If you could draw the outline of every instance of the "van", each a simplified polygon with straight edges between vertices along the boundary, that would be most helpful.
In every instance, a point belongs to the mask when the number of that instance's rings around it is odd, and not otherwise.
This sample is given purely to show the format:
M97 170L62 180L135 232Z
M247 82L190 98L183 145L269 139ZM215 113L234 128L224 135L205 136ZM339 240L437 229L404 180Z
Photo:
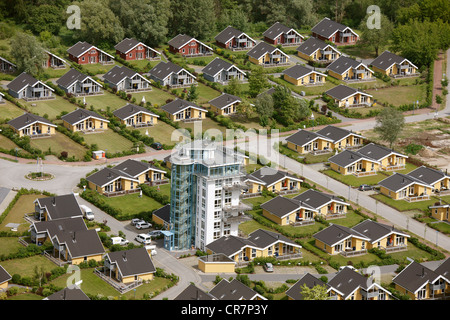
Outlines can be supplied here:
M90 221L94 220L94 215L91 209L88 207L84 205L80 205L80 207L83 213L85 218Z
M124 246L124 245L128 245L129 243L129 241L121 237L111 237L112 243L113 245L118 244Z
M135 238L136 241L145 245L147 245L151 244L151 237L148 235L144 233L140 234L138 234Z

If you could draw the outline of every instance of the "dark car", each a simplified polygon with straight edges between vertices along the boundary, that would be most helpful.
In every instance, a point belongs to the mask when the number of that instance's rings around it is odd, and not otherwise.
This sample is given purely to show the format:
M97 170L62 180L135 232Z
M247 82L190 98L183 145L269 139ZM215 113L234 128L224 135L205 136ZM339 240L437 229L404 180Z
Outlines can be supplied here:
M358 190L363 191L368 191L373 190L373 187L369 185L365 184L363 184L359 186Z
M162 144L158 142L156 142L152 144L151 147L157 150L161 150L162 148Z

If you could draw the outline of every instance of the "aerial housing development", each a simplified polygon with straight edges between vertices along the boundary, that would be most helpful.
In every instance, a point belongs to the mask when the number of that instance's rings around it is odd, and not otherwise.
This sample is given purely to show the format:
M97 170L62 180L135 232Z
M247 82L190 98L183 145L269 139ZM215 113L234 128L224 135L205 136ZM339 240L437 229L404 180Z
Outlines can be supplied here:
M450 67L450 5L444 1L410 0L403 2L380 0L374 6L364 2L322 0L250 1L196 0L126 1L25 1L1 8L0 38L0 300L79 300L88 305L96 300L122 301L139 300L167 310L166 316L189 315L215 317L241 315L251 316L288 317L299 309L294 300L314 300L326 305L340 300L389 301L396 316L419 306L413 300L428 300L438 304L450 300L450 100L448 94ZM169 308L158 303L170 299Z

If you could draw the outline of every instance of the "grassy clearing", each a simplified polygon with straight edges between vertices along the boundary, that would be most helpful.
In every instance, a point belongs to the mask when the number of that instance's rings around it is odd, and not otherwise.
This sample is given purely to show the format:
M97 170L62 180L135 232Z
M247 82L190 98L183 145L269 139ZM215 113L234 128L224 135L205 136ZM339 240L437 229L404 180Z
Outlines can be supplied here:
M95 144L97 145L99 150L103 150L109 153L114 153L131 150L134 143L110 129L107 130L102 132L89 134L84 134L83 136L86 143L90 145Z
M419 102L423 102L426 97L426 84L419 84L421 85L407 86L395 86L387 88L377 89L370 89L366 90L367 93L373 95L374 99L381 103L388 103L397 106L414 103L418 100Z
M6 256L12 253L16 252L21 248L23 248L23 245L19 243L17 237L1 237L0 240L0 256L4 255Z
M98 109L107 110L109 106L112 111L118 109L126 105L127 101L105 90L103 95L94 95L86 97L86 102L88 109L92 105L96 111ZM83 97L77 97L77 101L83 102Z
M43 268L44 272L49 272L57 266L42 255L38 255L32 257L19 259L15 259L2 261L2 267L12 276L15 274L19 274L23 277L31 277L34 275L34 271L36 267L40 270Z
M172 141L172 134L176 129L170 125L162 121L157 121L159 122L155 125L150 127L142 128L136 128L144 135L145 135L147 131L149 136L154 138L154 141L159 143L168 145L172 145L180 141Z
M83 158L86 153L87 149L81 145L77 143L65 135L57 131L53 136L47 138L31 139L30 145L34 148L40 149L44 152L48 150L55 152L58 156L64 151L68 152L68 158L74 157L79 160L83 159Z
M443 196L438 198L433 196L430 197L430 200L420 201L410 203L405 200L395 200L388 197L382 194L372 195L373 199L374 198L392 207L393 207L399 211L409 211L418 210L423 212L427 212L429 206L433 205L441 199L446 203L450 203L450 196Z
M151 104L155 107L161 106L165 105L168 99L172 99L173 101L177 97L161 89L154 87L153 86L151 91L144 92L140 92L132 93L132 96L136 98L136 103L138 104L142 101L142 97L145 97L146 102L151 102Z
M114 197L110 197L100 196L106 203L113 207L121 210L123 214L121 217L117 217L118 220L124 220L121 218L130 218L142 212L151 211L159 208L163 206L162 204L151 198L147 196L143 195L139 198L139 193L134 193L121 196Z
M55 96L55 99L38 101L34 101L26 102L23 100L20 102L27 106L31 113L36 114L42 116L47 115L50 121L56 120L57 116L61 114L61 112L65 111L69 113L77 109L77 106L71 103L63 98L59 96Z
M375 185L377 185L379 182L387 177L388 176L383 173L379 172L375 175L369 176L357 177L351 174L347 175L344 175L337 172L331 169L330 169L322 171L322 174L323 173L330 177L343 183L350 186L357 187L362 184Z
M0 120L8 121L17 117L23 114L25 111L18 107L12 103L4 99L5 103L0 105Z
M29 227L29 223L24 220L24 215L26 214L33 213L35 209L33 201L38 198L42 198L46 197L45 195L33 194L28 195L21 195L18 201L14 205L6 217L0 225L0 231L10 231L10 228L5 227L9 223L17 223L21 225L18 228L18 233L27 231ZM24 176L28 172L23 172Z

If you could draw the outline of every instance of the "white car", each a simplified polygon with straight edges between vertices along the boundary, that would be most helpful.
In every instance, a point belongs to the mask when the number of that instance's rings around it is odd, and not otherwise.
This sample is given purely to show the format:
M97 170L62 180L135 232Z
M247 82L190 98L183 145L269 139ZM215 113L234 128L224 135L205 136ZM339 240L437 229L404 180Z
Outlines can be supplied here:
M129 244L129 241L121 237L111 237L111 238L113 245L118 244L122 245L123 246L124 246Z
M138 234L135 238L136 241L145 245L147 245L151 244L151 237L149 235L142 233L143 234Z
M144 222L144 220L137 218L133 218L131 221L131 225L133 225L133 226L140 222Z
M161 235L162 234L161 230L154 230L147 233L147 234L152 237L156 237L155 238Z
M94 220L94 214L90 208L84 205L80 205L80 207L83 212L86 219L90 221Z
M146 229L151 227L152 225L150 223L143 221L137 223L136 222L135 227L140 230L141 229Z

